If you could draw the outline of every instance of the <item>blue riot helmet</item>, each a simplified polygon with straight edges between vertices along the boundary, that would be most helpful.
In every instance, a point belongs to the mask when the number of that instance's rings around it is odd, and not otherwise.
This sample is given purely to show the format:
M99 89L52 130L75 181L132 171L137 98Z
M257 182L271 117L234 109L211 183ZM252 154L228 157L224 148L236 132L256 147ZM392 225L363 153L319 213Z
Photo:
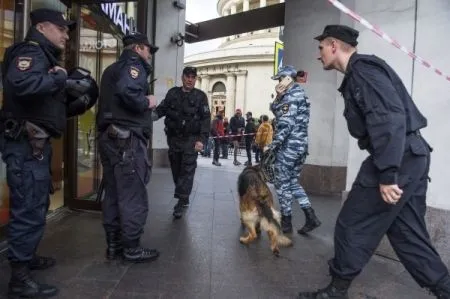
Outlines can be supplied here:
M68 78L66 81L66 90L68 106L68 117L81 114L89 109L94 106L97 101L99 94L99 89L97 84L95 80L91 77L91 73L90 71L80 67L72 68L68 73Z

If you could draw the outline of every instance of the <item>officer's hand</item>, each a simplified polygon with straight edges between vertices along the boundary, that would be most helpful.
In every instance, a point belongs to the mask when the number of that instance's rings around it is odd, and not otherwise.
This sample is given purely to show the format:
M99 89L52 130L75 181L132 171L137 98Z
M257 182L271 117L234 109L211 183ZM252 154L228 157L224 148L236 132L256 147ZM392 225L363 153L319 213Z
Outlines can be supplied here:
M203 149L203 143L199 141L198 140L195 144L195 151L198 152L202 151Z
M149 105L148 106L149 109L152 109L156 107L157 105L157 101L155 96L153 95L148 95L147 97Z
M62 70L67 76L67 70L62 67L58 66L55 66L49 70L49 73L54 72L58 72L56 71Z
M264 146L263 148L263 152L265 152L270 149L269 148L268 146Z
M394 185L384 185L380 184L380 192L384 201L389 204L393 204L395 205L399 200L400 199L403 192L396 184Z

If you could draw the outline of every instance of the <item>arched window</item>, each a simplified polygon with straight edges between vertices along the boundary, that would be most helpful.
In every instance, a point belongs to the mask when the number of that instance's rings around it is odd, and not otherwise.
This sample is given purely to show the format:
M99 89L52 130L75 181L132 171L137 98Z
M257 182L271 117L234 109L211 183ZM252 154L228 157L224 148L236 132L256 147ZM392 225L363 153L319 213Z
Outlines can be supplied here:
M225 84L221 82L216 82L218 83L215 83L212 89L212 93L222 92L226 92L226 88Z
M224 83L220 81L214 84L212 88L212 109L213 115L211 116L215 116L219 111L221 111L225 112L226 106L226 87Z

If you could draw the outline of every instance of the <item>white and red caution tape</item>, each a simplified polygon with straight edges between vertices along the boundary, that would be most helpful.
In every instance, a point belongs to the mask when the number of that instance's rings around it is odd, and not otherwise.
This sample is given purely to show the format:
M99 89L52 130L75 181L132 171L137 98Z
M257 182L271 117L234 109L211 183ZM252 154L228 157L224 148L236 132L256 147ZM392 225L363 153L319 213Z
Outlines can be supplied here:
M446 80L450 81L450 76L445 74L441 71L419 56L414 53L410 51L405 47L403 46L397 41L393 39L384 32L377 26L370 23L355 12L351 10L347 7L337 0L328 0L331 4L364 26L372 31L380 37L405 53L413 59L417 60L423 65L428 68L432 69L435 73L441 76L445 77Z
M256 135L255 133L250 133L248 134L229 135L219 136L212 137L210 137L214 139L219 138L219 139L222 138L236 137L240 136L239 137L241 136Z

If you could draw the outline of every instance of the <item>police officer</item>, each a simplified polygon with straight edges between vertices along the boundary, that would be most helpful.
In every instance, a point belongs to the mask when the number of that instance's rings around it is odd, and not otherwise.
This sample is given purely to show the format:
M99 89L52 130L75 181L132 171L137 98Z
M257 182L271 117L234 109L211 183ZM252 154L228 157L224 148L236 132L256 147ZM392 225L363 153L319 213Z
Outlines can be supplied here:
M316 216L307 195L298 180L304 162L308 153L308 128L310 113L310 105L306 100L304 91L298 83L293 82L297 73L293 67L288 65L281 68L277 74L271 79L281 81L277 86L277 97L271 105L271 110L275 116L276 122L276 129L273 141L266 149L272 150L276 152L275 169L275 186L282 216L281 223L283 232L288 233L292 233L292 206L293 200L297 200L305 215L306 221L303 227L297 233L304 234L311 231L321 225L321 223ZM287 85L283 84L285 77L291 78L291 83Z
M148 214L148 197L146 186L149 182L151 168L147 151L147 145L150 135L151 121L151 109L157 105L153 95L149 95L149 86L147 80L152 70L150 64L152 55L159 49L149 43L146 35L139 33L134 33L123 37L124 50L118 61L106 68L103 74L100 87L99 109L97 115L97 125L99 133L99 145L101 162L103 167L103 176L105 195L102 205L103 217L103 224L106 235L107 246L106 255L107 259L114 259L123 256L125 260L137 262L152 261L158 258L159 252L155 249L148 249L141 246L140 241Z
M335 229L335 256L329 263L332 281L326 288L313 292L300 293L298 298L348 298L347 291L353 279L358 275L369 260L384 235L387 234L391 244L403 265L421 287L429 289L438 299L450 298L450 279L448 271L432 244L425 225L426 197L430 159L430 148L418 130L427 127L427 121L415 105L398 75L386 62L374 55L363 55L356 52L357 39L359 32L352 28L341 25L327 25L320 36L314 38L319 41L320 59L325 70L335 69L346 74L339 89L344 99L345 105L344 113L350 134L357 139L360 149L368 151L370 155L362 164L347 199L338 216Z
M169 148L169 158L175 187L174 198L178 199L177 203L174 207L173 216L177 219L182 217L183 208L189 206L189 197L192 190L198 154L203 149L203 145L208 140L210 129L211 116L209 107L208 98L204 92L194 87L196 82L197 74L197 68L188 66L183 69L182 76L182 87L172 87L166 95L165 99L158 105L153 114L153 119L156 120L165 116L165 130L167 137L167 141Z
M9 283L9 296L14 297L25 297L30 298L55 296L58 291L55 287L37 283L30 275L30 270L41 270L51 267L56 263L53 258L38 256L36 250L43 235L49 203L49 194L51 190L51 177L50 173L51 157L51 149L50 138L60 138L65 129L67 117L83 113L96 103L98 92L95 82L86 70L79 69L68 72L58 63L68 37L68 30L76 26L74 22L66 21L61 12L48 9L40 9L30 12L31 26L24 41L15 44L6 50L2 67L4 92L2 112L2 120L4 127L5 142L2 157L7 166L7 179L10 195L10 218L8 228L8 257L12 271L11 279ZM79 82L74 84L72 75L79 78ZM70 85L71 90L65 89Z

